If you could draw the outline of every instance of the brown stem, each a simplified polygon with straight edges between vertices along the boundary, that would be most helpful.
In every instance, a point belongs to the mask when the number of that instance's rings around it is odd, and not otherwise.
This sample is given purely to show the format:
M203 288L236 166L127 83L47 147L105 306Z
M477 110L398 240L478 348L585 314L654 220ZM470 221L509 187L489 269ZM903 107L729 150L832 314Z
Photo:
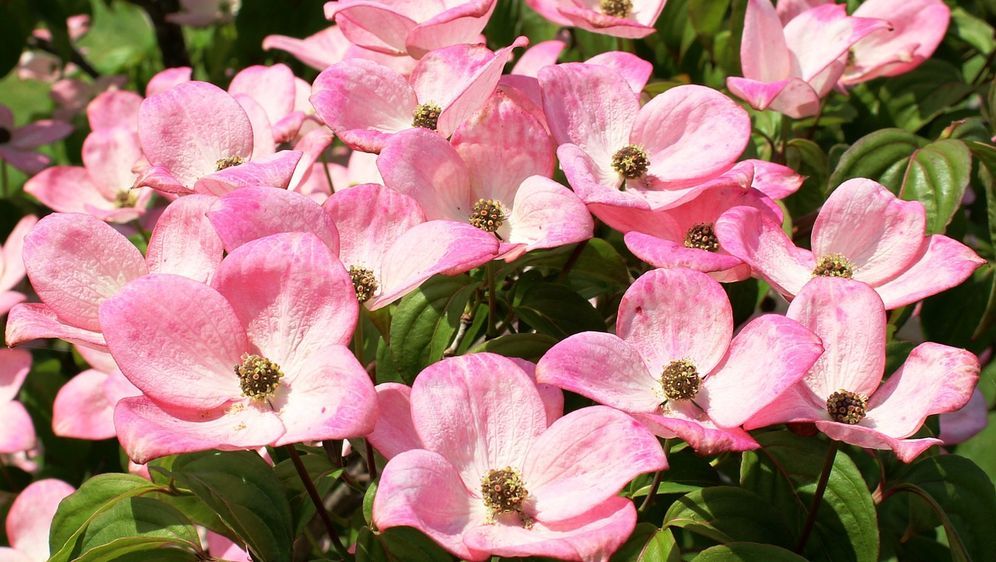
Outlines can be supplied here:
M816 521L816 518L824 496L832 470L838 447L837 441L831 441L830 447L827 454L817 487L814 493L814 497L798 543L795 549L795 553L802 553L804 550Z
M170 22L166 19L167 15L179 11L179 0L131 0L129 1L143 8L147 13L154 26L158 44L162 55L164 66L168 68L177 67L192 66L186 47L182 29L179 25Z
M334 548L347 560L352 559L339 537L337 532L320 496L303 463L294 445L290 444L284 446L290 457L307 492L316 509L317 512L325 527Z
M77 66L93 79L99 78L100 74L83 56L75 47L71 47L70 56L70 60L65 62L71 62ZM50 41L48 40L32 36L29 44L33 47L46 52L59 56L60 54Z

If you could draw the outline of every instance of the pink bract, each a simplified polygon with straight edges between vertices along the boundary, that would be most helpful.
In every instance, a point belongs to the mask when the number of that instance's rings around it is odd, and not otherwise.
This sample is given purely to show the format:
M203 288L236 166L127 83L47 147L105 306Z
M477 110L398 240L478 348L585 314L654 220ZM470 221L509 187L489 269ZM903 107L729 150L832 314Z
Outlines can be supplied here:
M194 81L179 84L166 91L147 98L140 107L138 132L143 152L151 166L136 182L136 186L148 186L167 193L188 194L196 192L218 195L248 185L268 185L286 187L301 156L300 152L284 151L257 160L253 160L254 140L252 123L246 112L235 98L212 84Z
M951 10L940 0L868 0L860 5L854 12L855 17L886 19L892 26L892 31L882 30L871 33L852 47L841 83L847 87L879 77L897 76L913 70L932 55L945 35L951 18Z
M607 0L526 0L529 6L549 20L560 25L578 27L595 33L624 38L643 38L655 32L655 24L665 5L666 0L635 0L631 2L614 2Z
M598 406L580 409L550 423L540 392L530 376L511 359L487 353L448 358L428 367L417 376L410 393L411 425L424 448L400 452L385 466L373 507L373 520L380 530L397 526L415 526L456 556L473 561L486 560L491 553L503 556L552 556L573 561L606 557L623 543L635 524L635 509L630 501L615 495L627 482L639 474L667 468L666 460L657 440L637 422L617 410ZM518 481L523 499L505 512L485 505L486 483L498 473Z
M480 110L495 89L505 64L510 60L513 49L526 43L525 38L519 38L510 46L493 52L482 46L458 45L433 51L419 61L409 79L378 63L360 59L350 59L334 65L322 72L315 81L311 100L319 117L351 148L368 152L379 152L391 136L400 131L417 127L437 130L443 137L448 137L467 119Z
M537 381L554 385L632 414L660 437L681 437L701 454L754 449L758 444L739 426L798 381L823 352L818 337L799 323L777 315L765 315L748 322L734 338L731 305L721 285L702 272L683 269L660 269L644 274L626 291L619 308L615 335L597 332L586 332L574 335L553 346L537 364Z
M61 501L75 491L73 487L63 481L55 479L43 479L32 483L19 494L11 506L6 519L6 533L11 547L0 547L0 559L10 562L43 562L49 558L49 537L52 521Z
M116 434L113 418L115 405L123 398L141 395L141 391L131 384L120 371L109 353L77 345L76 350L92 367L77 374L60 388L53 405L53 417L52 424L54 433L59 436L77 439L98 440L113 438Z
M210 449L233 450L357 436L372 430L376 415L376 395L367 373L346 347L357 319L357 305L348 273L322 241L307 233L285 233L249 242L227 255L210 286L172 274L153 274L138 278L100 306L100 318L111 354L125 375L145 395L121 400L114 411L118 438L131 459L140 463L165 455Z
M409 55L418 59L433 50L460 44L475 44L481 42L481 33L495 8L496 0L445 0L441 2L416 1L412 2L402 2L395 0L339 0L325 3L325 16L336 23L350 42L360 47L394 55Z
M86 213L109 222L124 223L134 220L143 214L152 196L152 192L149 188L131 189L137 176L135 170L145 166L137 134L132 130L122 127L96 129L84 141L82 152L84 166L57 166L46 169L26 182L24 190L39 199L42 203L58 212Z
M812 251L796 247L776 222L754 209L738 208L728 211L716 222L716 235L725 249L751 266L756 275L766 280L782 295L791 300L813 277L821 275L845 276L867 283L877 291L889 310L913 303L961 283L985 262L968 247L944 235L925 235L925 211L922 203L900 200L883 186L871 180L858 178L843 182L827 199L814 224L812 234Z
M729 169L747 145L751 123L746 112L726 96L706 87L691 85L675 87L655 97L641 108L624 75L610 67L597 64L567 63L543 68L539 74L547 122L558 147L557 153L561 167L574 190L586 203L650 209L666 208L692 198L705 183Z
M976 385L980 368L978 359L968 351L928 342L919 345L910 354L903 366L883 383L882 379L886 357L886 312L879 295L868 285L847 279L819 278L809 283L792 303L786 314L819 335L827 350L802 380L744 425L749 428L784 422L815 422L818 429L833 439L872 449L892 449L902 462L910 462L926 449L942 441L932 438L910 439L920 428L928 416L957 410L968 402Z
M748 0L741 50L742 77L727 77L727 86L732 92L756 109L771 109L797 119L818 114L822 98L828 94L845 70L846 52L856 43L873 32L890 29L890 24L884 20L848 16L844 5L826 4L801 12L783 27L775 10L769 0Z
M393 55L370 50L351 44L336 24L303 39L280 35L270 35L264 38L262 46L264 50L278 49L288 52L305 64L317 70L321 71L336 63L352 58L359 58L374 61L390 68L403 75L409 75L417 61L406 55Z
M0 249L0 317L6 315L12 307L26 299L25 294L13 290L25 278L25 268L23 258L23 250L25 237L38 221L37 217L29 215L20 219L5 241Z
M24 406L16 400L21 386L31 369L32 357L30 353L22 350L0 349L0 427L4 428L0 435L0 454L9 454L27 451L35 447L36 436L32 420Z
M92 216L73 213L55 213L42 219L24 240L24 265L32 285L42 302L20 304L11 309L6 328L6 342L12 346L32 339L55 337L81 345L104 349L105 344L97 313L100 303L117 293L126 283L151 271L184 275L203 281L210 279L223 254L222 244L204 214L215 198L199 195L178 199L166 209L152 233L145 258L130 241L107 224Z
M586 240L592 236L593 222L583 202L572 192L549 178L553 170L553 143L542 124L511 100L499 92L492 96L481 111L455 131L451 144L439 135L427 131L413 130L398 134L385 147L376 163L387 186L411 196L419 203L429 219L443 219L473 224L485 232L491 232L502 242L500 255L510 261L527 251L561 246ZM521 139L531 139L527 145L521 145Z
M0 159L28 175L36 174L47 166L50 161L49 157L33 150L39 147L63 139L71 133L73 128L69 123L55 120L41 120L19 127L15 127L13 114L8 107L0 104Z

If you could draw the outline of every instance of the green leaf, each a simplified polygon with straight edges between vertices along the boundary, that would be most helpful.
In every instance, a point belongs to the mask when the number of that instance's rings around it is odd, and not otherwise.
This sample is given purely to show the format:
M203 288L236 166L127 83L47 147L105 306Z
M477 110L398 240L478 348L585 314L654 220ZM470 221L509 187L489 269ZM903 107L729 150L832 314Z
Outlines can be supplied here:
M996 536L991 529L996 517L996 491L987 474L969 460L957 455L944 455L924 458L911 465L901 480L922 490L932 498L943 511L971 559L977 561L988 560L996 550ZM949 543L951 538L949 530Z
M178 548L192 554L203 550L196 529L184 515L169 505L153 499L142 497L133 497L118 503L95 518L84 534L82 540L81 556L75 560L91 562L115 560L119 556L132 552L169 547Z
M296 532L301 532L303 528L315 515L315 508L291 459L287 459L278 463L274 468L275 473L283 485L291 510ZM309 476L322 496L331 491L336 478L342 473L343 469L334 467L325 454L301 454L301 460Z
M828 181L828 194L845 181L854 178L868 178L880 182L894 192L898 192L905 174L908 161L914 151L928 144L927 140L901 129L884 129L862 137L843 153Z
M256 452L241 451L224 453L214 452L181 456L174 462L173 473L178 483L191 491L212 508L237 536L247 543L253 556L263 560L278 562L290 559L293 536L291 508L274 472Z
M723 544L739 541L748 541L788 545L791 534L782 517L766 500L748 489L729 486L715 486L694 491L678 499L667 512L664 519L664 527L675 527L682 528Z
M960 70L956 67L942 60L931 59L926 61L913 71L885 80L878 91L878 99L882 102L878 109L883 121L913 132L917 131L970 94L974 88L964 83Z
M982 54L987 55L996 49L996 39L994 39L994 28L984 20L969 13L963 7L955 7L951 13L951 26L950 33L969 44Z
M805 562L806 559L786 549L771 545L746 542L742 542L712 547L702 551L693 560L697 562Z
M432 540L414 528L406 527L394 527L380 533L375 533L365 526L361 531L357 541L356 558L357 562L452 562L453 558Z
M523 276L516 285L513 306L518 317L540 332L561 339L585 331L604 331L605 325L601 316L589 302L565 285L532 279Z
M559 340L543 334L527 333L507 334L494 339L485 341L471 348L467 353L489 352L511 357L521 358L536 361Z
M741 466L741 484L764 498L790 522L793 540L800 536L827 453L827 444L816 439L798 436L787 431L773 431L754 435L763 448L744 453ZM854 462L843 452L838 452L812 534L808 539L805 556L814 561L830 560L836 561L876 562L879 549L877 516L871 494Z
M102 513L110 509L123 500L156 491L165 491L164 487L152 483L140 477L128 474L113 473L97 475L85 481L77 491L62 501L53 519L49 541L52 554L50 562L69 561L77 552L79 539L93 521Z
M128 68L138 65L150 57L156 56L156 39L152 25L144 11L130 2L93 2L92 24L88 32L78 42L79 47L86 51L87 60L102 74L110 75L119 73Z
M710 42L713 37L722 30L725 23L725 17L730 6L730 0L688 0L688 16L691 24L700 37Z
M980 352L991 345L992 338L996 335L996 324L992 323L976 337L977 329L981 324L989 302L994 281L994 269L991 265L981 267L965 282L949 290L925 299L921 309L921 323L926 339L958 347L965 347L975 352Z
M649 523L639 523L630 537L611 558L609 562L681 562L681 553L677 546L672 532L668 529L660 529Z
M393 314L390 328L391 340L390 349L394 368L400 372L404 381L409 384L424 367L440 359L455 334L467 303L480 284L463 275L454 277L436 276L425 283L416 291L404 297Z

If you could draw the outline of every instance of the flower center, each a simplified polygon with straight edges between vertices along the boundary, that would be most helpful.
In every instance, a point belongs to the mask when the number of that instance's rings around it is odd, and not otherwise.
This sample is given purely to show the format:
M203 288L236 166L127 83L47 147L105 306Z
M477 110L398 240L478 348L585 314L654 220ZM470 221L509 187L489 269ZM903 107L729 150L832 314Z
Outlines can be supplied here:
M504 207L498 200L490 199L479 199L475 204L469 219L470 224L484 231L494 233L501 227L508 218Z
M701 380L695 367L690 361L683 359L673 361L664 368L661 378L662 391L668 400L686 400L694 398L699 391Z
M840 389L829 396L827 400L827 410L832 419L835 421L852 425L859 423L865 417L867 408L867 397L856 393Z
M242 157L238 156L229 156L216 161L216 171L220 171L231 167L243 164L245 161Z
M242 357L242 363L234 368L239 379L243 395L257 401L263 401L273 397L279 385L279 381L284 375L278 365L267 359L258 355L245 353Z
M379 286L373 273L370 269L360 266L349 266L349 274L352 281L357 298L360 303L368 301L376 292Z
M719 248L719 243L714 231L713 225L706 223L700 223L691 227L686 234L684 241L684 246L688 248L693 248L712 252L716 252Z
M613 156L611 164L614 170L627 179L636 179L641 177L647 172L650 163L648 155L642 147L635 145L628 145L618 150Z
M492 518L507 512L516 512L521 515L523 502L529 494L525 487L520 474L516 469L509 467L491 470L481 479L481 487L482 495L485 505L489 510Z
M853 275L854 266L848 259L841 254L834 253L824 256L819 259L816 266L813 271L814 276L851 278Z
M633 4L631 0L601 0L600 5L601 11L605 14L616 17L623 18L629 16L633 8Z
M121 189L115 194L114 203L117 208L135 207L137 201L137 194L130 189Z
M0 127L0 144L5 144L9 142L12 138L12 134L10 130L4 127Z
M418 106L413 113L413 126L432 130L436 130L439 116L442 110L437 104L429 102Z

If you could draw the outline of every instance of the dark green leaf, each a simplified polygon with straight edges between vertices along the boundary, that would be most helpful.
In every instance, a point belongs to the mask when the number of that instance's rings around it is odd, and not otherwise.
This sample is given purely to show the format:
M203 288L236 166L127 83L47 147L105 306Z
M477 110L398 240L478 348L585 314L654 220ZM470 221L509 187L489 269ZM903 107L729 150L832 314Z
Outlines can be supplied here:
M470 349L468 353L485 352L495 353L509 357L516 357L536 361L558 341L554 338L543 334L523 333L521 334L507 334L481 343Z
M601 316L588 301L564 285L542 281L526 280L524 276L516 286L513 307L518 317L540 332L560 339L584 331L604 331L605 325Z
M729 486L715 486L694 491L678 499L670 508L664 518L664 527L679 527L724 544L737 541L748 541L788 545L791 534L781 515L764 499L748 489Z
M655 525L647 523L639 523L633 533L624 545L611 557L610 562L681 562L681 554L675 542L674 536L669 529L659 529Z
M25 46L25 41L30 34L35 24L35 15L28 0L1 0L0 5L0 37L4 38L0 42L0 76L4 76L15 67Z
M394 527L380 533L375 533L365 526L360 532L360 536L357 540L357 562L451 562L453 558L429 538L420 532L410 527Z
M179 548L192 554L202 550L196 529L184 515L169 505L147 497L134 497L119 502L96 517L83 535L81 551L82 555L75 560L90 562L111 561L126 553L168 547Z
M898 192L905 174L908 161L914 151L928 144L927 140L900 129L884 129L870 134L860 139L848 148L841 156L828 182L828 194L845 181L854 178L868 178L880 182L894 192Z
M805 562L806 559L786 549L771 545L745 542L717 546L704 550L692 560L698 562Z

